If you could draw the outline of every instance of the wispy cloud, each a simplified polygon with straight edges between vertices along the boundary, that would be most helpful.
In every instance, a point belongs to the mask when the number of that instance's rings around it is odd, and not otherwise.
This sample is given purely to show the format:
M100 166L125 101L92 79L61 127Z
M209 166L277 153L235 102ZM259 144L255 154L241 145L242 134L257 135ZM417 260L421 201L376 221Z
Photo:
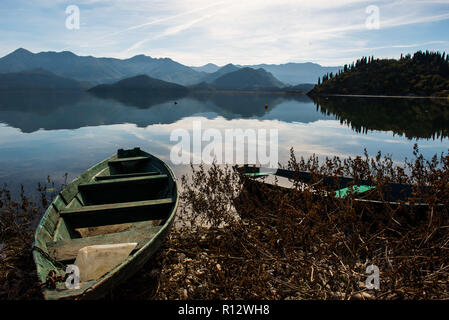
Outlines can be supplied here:
M231 62L239 64L275 63L312 61L328 65L348 63L362 55L397 56L403 51L414 49L448 50L449 34L445 32L449 27L449 0L430 0L426 1L412 0L270 0L230 0L214 2L207 0L192 0L187 2L182 0L76 0L81 10L81 29L75 32L65 29L65 6L74 3L68 0L43 1L1 0L0 5L0 18L2 25L0 32L0 53L7 53L18 46L30 48L34 51L64 49L87 55L125 57L135 54L170 57L184 64L197 65L212 62L221 65ZM365 24L367 17L366 8L371 5L379 6L380 14L380 30L368 30Z
M137 42L130 47L125 50L124 53L126 53L134 51L138 49L144 44L150 41L160 39L169 36L175 35L190 28L199 23L214 16L214 14L208 14L201 17L180 25L173 26L166 29L164 31L157 34L152 37L141 40Z
M223 2L225 1L215 3L199 8L198 8L177 14L157 19L141 24L126 28L126 29L119 31L113 34L119 34L125 32L142 28L157 24L185 16L211 8L221 5L222 5L226 2Z

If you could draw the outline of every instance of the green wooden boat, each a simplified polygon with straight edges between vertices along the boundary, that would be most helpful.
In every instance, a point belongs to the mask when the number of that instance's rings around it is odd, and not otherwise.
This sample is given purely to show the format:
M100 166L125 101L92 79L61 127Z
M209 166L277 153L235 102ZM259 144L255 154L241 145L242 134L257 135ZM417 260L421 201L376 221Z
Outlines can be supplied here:
M116 285L124 281L139 270L161 246L173 222L178 206L178 190L173 172L164 162L150 154L136 148L131 150L120 150L109 158L97 164L83 173L66 187L49 206L41 220L35 233L33 256L39 280L43 283L47 282L49 276L60 279L52 286L45 285L42 291L45 299L94 299L105 295ZM80 249L92 245L131 243L138 243L127 259L99 278L80 283L78 289L68 289L62 277L65 276L67 265L73 264Z
M337 177L323 176L318 179L324 184L330 186L335 190L334 197L341 198L347 196L350 192L356 195L354 200L360 202L367 204L381 205L386 203L397 206L399 205L399 201L402 201L404 205L409 205L409 199L413 194L412 186L408 184L390 183L386 184L382 191L384 200L379 200L370 198L370 194L374 194L376 186L373 182L364 180L359 180L357 185L353 185L355 180L353 177ZM315 182L311 173L303 171L294 171L283 169L273 169L257 167L257 166L244 165L235 167L239 172L247 177L257 185L262 183L271 187L276 188L287 189L286 187L274 185L268 183L260 178L271 176L283 177L292 180L299 181L307 185ZM419 208L427 209L429 204L414 201L413 206Z

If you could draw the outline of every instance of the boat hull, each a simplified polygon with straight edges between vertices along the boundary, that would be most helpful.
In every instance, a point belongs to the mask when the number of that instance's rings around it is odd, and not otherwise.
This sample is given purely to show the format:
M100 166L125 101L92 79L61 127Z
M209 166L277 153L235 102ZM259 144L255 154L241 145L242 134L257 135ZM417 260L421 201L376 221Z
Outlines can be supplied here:
M163 161L139 149L122 150L89 169L65 187L48 208L41 220L35 234L33 255L39 281L46 284L42 291L44 298L49 300L68 299L97 299L109 293L114 287L123 282L141 269L162 245L173 223L178 205L178 190L174 173ZM78 284L80 289L68 289L62 279L65 274L65 267L74 262L74 253L83 245L120 243L121 239L125 242L139 242L137 249L123 262L98 279ZM59 280L52 284L49 275Z

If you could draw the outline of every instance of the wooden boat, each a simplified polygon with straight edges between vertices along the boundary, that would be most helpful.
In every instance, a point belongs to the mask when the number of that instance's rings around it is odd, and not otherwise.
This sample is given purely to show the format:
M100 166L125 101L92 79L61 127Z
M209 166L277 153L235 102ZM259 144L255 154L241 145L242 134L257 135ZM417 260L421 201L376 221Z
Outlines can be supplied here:
M160 247L164 240L174 219L178 205L178 190L173 172L164 162L150 154L137 148L130 150L119 150L116 154L87 170L67 186L48 207L37 228L34 241L33 254L39 280L44 284L50 275L59 276L60 280L52 289L45 285L42 291L45 299L92 299L102 297L114 287L138 271ZM127 259L98 279L79 283L79 289L68 289L61 278L65 275L67 265L73 264L80 249L91 245L130 243L138 243Z
M322 176L317 179L325 185L331 186L336 191L332 195L336 197L343 198L350 192L356 193L354 200L364 203L382 205L380 204L399 205L400 200L403 205L410 205L409 199L412 197L412 186L408 184L389 183L384 186L382 191L383 195L382 200L370 197L377 186L372 181L358 180L356 186L354 178L342 176L338 177ZM299 172L283 169L273 169L263 168L246 165L235 168L241 173L250 178L251 182L268 184L259 178L271 176L281 177L300 182L305 185L309 185L317 182L310 172L298 171ZM415 201L412 206L423 208L428 208L427 204ZM267 183L272 187L288 189L289 187Z

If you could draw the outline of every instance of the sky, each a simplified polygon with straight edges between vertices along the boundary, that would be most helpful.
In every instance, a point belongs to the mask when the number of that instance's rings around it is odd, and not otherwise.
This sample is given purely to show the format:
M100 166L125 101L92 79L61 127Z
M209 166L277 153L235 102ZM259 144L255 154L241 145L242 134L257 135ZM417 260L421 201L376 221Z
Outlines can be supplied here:
M444 51L449 52L449 0L330 0L192 0L8 0L0 0L0 57L20 47L36 52L47 51L71 51L79 55L91 55L97 57L129 58L136 55L143 54L153 57L168 57L185 65L196 66L213 63L221 66L230 63L243 65L266 64L280 64L290 62L312 62L327 66L336 66L351 62L362 56L374 56L380 58L397 58L402 53L411 53L421 50ZM75 6L79 11L79 29L77 23L77 10L71 10Z

